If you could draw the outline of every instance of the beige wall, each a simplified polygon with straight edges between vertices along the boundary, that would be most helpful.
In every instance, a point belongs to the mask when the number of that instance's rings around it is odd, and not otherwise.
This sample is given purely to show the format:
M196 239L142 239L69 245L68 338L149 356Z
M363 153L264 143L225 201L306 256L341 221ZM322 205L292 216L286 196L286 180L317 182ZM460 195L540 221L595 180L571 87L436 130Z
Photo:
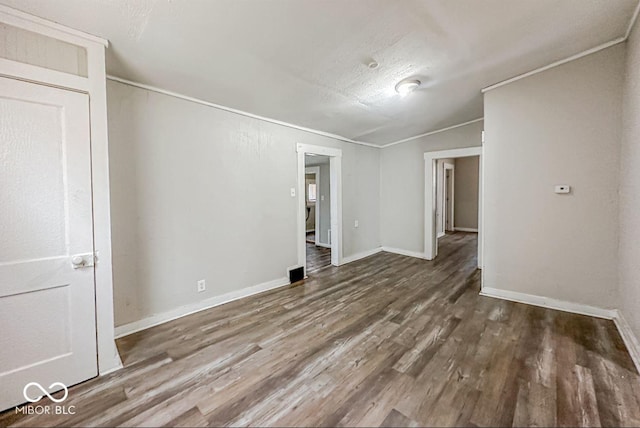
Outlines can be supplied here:
M483 127L483 122L481 121L382 149L380 156L380 210L381 228L380 235L383 246L414 252L424 253L424 153L434 151L480 146Z
M114 283L116 325L122 325L220 295L285 277L287 268L297 264L297 199L290 196L290 189L297 184L297 163L296 142L342 149L343 215L343 248L345 257L379 247L379 149L344 142L250 118L108 80L108 101L112 210ZM197 294L195 282L200 279L207 279L207 291ZM359 219L359 228L353 228L355 219Z
M616 306L618 250L618 180L623 74L625 47L620 44L607 49L490 91L485 94L484 195L484 286L607 308ZM553 189L556 184L572 185L572 194L556 195Z
M474 229L478 230L478 208L479 186L479 156L468 157L455 159L454 202L454 224L455 228Z
M624 105L620 176L620 226L619 261L620 305L621 311L635 333L636 337L640 337L640 180L640 26L637 22L627 42L627 54L624 90Z

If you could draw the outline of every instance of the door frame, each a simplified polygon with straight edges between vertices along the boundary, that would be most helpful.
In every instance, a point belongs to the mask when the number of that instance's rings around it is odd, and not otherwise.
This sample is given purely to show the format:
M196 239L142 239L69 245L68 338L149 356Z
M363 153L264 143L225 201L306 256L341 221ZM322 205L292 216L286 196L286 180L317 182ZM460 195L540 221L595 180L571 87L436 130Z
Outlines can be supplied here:
M342 256L342 159L342 150L328 147L304 144L298 143L296 148L298 160L298 203L297 240L298 266L304 267L306 278L306 240L305 189L305 154L311 154L328 156L330 159L330 202L331 224L331 264L334 266L339 266L343 263Z
M424 213L424 257L428 260L432 260L436 258L438 249L437 244L436 210L437 164L437 159L455 158L479 156L478 225L478 268L482 270L483 264L483 247L484 243L483 232L483 146L476 147L429 152L424 153L424 182L425 186Z
M452 231L454 230L454 198L455 192L454 188L455 182L455 165L445 163L443 166L443 198L442 202L445 215L443 217L443 231L445 235L447 230ZM450 190L447 186L447 179L446 181L447 170L451 171L450 176ZM449 220L450 225L450 229L447 229L447 220ZM447 203L447 195L450 199L450 203Z
M312 174L315 176L316 190L316 199L314 207L315 211L315 223L314 228L315 230L314 235L315 245L319 245L319 237L320 221L319 217L320 207L320 195L319 191L320 187L320 166L312 166L306 167L305 165L305 174Z
M92 183L94 250L97 260L94 270L96 305L97 357L99 375L103 375L123 367L115 342L111 233L108 137L106 85L105 50L108 45L107 40L19 11L0 4L0 22L85 48L87 53L87 78L27 64L0 58L0 76L31 82L89 94L89 110L91 141L91 175Z

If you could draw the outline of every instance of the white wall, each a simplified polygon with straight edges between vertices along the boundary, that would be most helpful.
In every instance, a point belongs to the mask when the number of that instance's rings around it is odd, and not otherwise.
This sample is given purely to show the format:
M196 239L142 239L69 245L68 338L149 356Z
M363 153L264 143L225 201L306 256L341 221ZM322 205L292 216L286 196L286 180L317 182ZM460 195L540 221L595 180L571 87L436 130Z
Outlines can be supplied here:
M471 157L457 158L455 166L454 195L455 206L454 207L454 228L478 229L478 218L479 176L479 156L473 156Z
M483 122L481 121L382 149L380 156L380 209L381 231L380 235L383 246L409 251L424 253L424 152L480 146L483 127Z
M618 180L624 53L624 45L620 44L607 49L485 93L484 196L484 286L547 297L606 308L616 306L618 238ZM568 184L574 187L570 195L555 195L552 188L557 184Z
M343 153L343 248L345 257L379 247L379 149L344 142L238 115L184 100L109 81L108 94L116 325L122 325L212 297L284 277L287 267L297 264L296 227L297 210L296 199L290 197L290 188L296 187L297 171L296 142L341 148ZM196 293L196 282L200 279L207 279L207 292ZM355 218L359 220L359 228L353 228Z
M627 42L626 72L624 86L624 94L620 181L620 228L619 257L620 309L637 337L640 337L640 205L640 26L637 22Z

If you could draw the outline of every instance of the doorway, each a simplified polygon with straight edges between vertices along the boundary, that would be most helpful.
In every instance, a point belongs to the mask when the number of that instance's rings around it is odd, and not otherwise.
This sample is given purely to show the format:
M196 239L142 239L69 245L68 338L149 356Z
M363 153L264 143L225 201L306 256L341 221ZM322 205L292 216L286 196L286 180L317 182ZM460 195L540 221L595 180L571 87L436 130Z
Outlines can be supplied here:
M330 158L326 156L307 154L305 158L305 195L306 221L305 225L306 233L306 260L307 274L331 265L331 225Z
M444 236L447 231L453 231L454 195L453 196L454 189L453 184L455 169L455 159L451 158L439 159L436 162L437 173L436 186L436 196L437 202L436 209L437 237L440 238Z
M342 151L338 149L311 145L297 144L298 158L298 240L298 266L304 267L305 275L313 270L327 266L326 261L331 265L338 266L342 263L342 202L341 171ZM319 253L320 260L312 259L312 255ZM313 221L309 220L313 214ZM310 258L306 257L309 252Z
M472 148L458 149L424 153L425 166L425 259L434 260L438 254L438 240L446 238L448 234L456 234L469 233L476 234L478 252L477 257L478 268L482 268L482 213L483 209L482 190L482 146Z
M453 231L454 229L453 225L454 219L454 176L455 168L451 167L452 168L445 167L444 191L444 217L445 221L444 228L445 233L448 231Z

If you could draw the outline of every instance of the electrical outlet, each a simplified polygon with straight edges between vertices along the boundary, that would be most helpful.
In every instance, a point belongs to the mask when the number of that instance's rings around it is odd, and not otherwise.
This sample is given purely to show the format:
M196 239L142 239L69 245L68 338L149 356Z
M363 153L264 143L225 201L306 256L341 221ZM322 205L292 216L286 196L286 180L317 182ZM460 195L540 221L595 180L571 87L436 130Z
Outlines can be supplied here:
M204 292L206 289L206 283L204 279L202 280L197 281L197 291L200 292Z

